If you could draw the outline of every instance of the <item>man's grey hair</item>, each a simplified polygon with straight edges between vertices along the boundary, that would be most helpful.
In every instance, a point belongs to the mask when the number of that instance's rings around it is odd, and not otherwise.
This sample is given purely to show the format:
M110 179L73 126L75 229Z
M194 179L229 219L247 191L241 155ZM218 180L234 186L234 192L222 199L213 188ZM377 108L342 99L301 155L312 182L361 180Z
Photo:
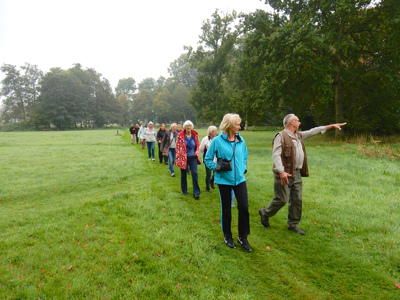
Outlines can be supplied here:
M283 125L286 129L286 127L289 123L295 116L294 114L288 114L288 116L287 114L283 120Z

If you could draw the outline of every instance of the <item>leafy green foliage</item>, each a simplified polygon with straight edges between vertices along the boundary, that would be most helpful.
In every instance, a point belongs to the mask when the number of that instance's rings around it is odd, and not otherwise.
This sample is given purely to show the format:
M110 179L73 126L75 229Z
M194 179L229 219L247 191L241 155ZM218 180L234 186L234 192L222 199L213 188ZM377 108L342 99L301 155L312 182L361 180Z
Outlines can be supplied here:
M196 69L198 73L197 78L197 84L190 92L189 100L195 109L200 119L207 121L219 121L222 117L229 109L229 96L226 92L225 80L231 66L230 62L236 41L237 33L232 27L236 17L236 13L221 15L217 9L213 14L211 19L206 20L203 24L200 39L200 46L194 51L189 47L188 54L192 67Z
M169 68L168 69L169 74L170 72L171 79L175 82L184 84L187 88L190 88L196 85L197 71L196 69L190 67L190 63L188 60L188 55L189 54L185 53L179 56L178 59L174 60L175 61L171 63Z
M101 75L92 69L83 70L79 64L68 70L53 69L44 76L41 82L40 97L39 95L33 116L33 122L38 125L47 124L54 124L58 129L73 126L79 124L100 127L111 122L113 118L114 113L117 109L117 103L108 81L101 79Z
M39 70L37 66L26 63L25 65L20 67L20 71L15 65L5 64L1 67L1 71L5 73L5 77L2 81L2 86L0 96L4 96L3 105L3 109L0 117L6 122L11 120L18 121L26 121L30 120L30 114L35 105L39 92L40 83L39 82L43 74L41 70Z
M115 87L116 96L118 97L123 94L129 99L133 99L135 94L135 92L137 89L136 85L136 81L131 77L128 78L120 79L116 88Z
M243 41L243 55L238 64L241 83L241 94L248 98L247 107L264 107L281 115L294 111L303 119L311 119L310 125L344 121L349 123L348 130L356 132L393 133L399 129L399 122L383 125L391 114L398 114L399 75L398 71L399 47L397 35L399 8L391 1L381 1L377 3L370 1L265 1L276 10L274 14L258 11L244 17L243 26L245 34ZM373 121L365 123L363 119Z

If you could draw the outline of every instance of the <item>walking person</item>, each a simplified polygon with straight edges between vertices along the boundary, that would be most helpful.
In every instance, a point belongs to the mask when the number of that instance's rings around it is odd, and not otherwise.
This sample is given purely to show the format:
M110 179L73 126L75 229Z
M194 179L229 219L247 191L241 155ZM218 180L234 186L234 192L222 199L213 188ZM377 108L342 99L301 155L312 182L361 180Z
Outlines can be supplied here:
M148 153L149 160L155 161L155 153L154 155L155 150L156 132L154 128L154 126L152 122L149 122L148 126L149 127L144 130L144 134L143 135L147 145Z
M193 130L193 123L187 119L183 125L183 129L178 135L176 146L176 160L175 165L181 169L181 188L183 195L187 195L187 170L190 165L191 176L192 174L193 196L195 199L199 199L200 193L200 189L198 184L198 180L197 165L202 163L199 159L199 144L198 133Z
M237 200L238 218L238 242L243 249L248 252L253 250L248 242L247 237L250 233L249 215L248 208L248 198L245 174L247 171L247 163L248 153L245 141L239 134L241 119L239 115L229 113L224 116L220 125L221 133L213 139L207 151L204 161L208 168L215 171L215 182L218 186L220 195L221 205L221 225L224 236L224 241L227 246L231 248L236 248L232 235L231 228L232 189ZM214 156L217 156L217 163L214 162Z
M199 150L203 155L203 162L210 144L212 140L217 134L217 127L215 126L209 126L207 132L207 136L203 138L200 145ZM214 181L214 172L205 165L206 173L206 193L210 193L210 185L213 190L215 188Z
M146 141L144 136L144 132L146 128L146 126L145 122L141 122L141 127L140 127L138 135L139 135L140 140L142 148L143 149L145 149Z
M304 140L320 133L323 134L328 130L335 128L341 131L341 127L347 123L334 124L317 127L307 131L300 132L298 131L301 124L299 118L293 114L288 114L283 120L284 130L276 134L273 140L273 148L272 152L275 196L271 201L268 206L259 210L262 225L266 227L270 227L269 219L273 216L288 202L288 218L287 223L288 229L298 234L305 235L304 231L298 227L302 213L302 177L309 177L305 147L303 141Z
M182 131L182 124L178 124L177 126L177 130L178 134Z
M138 124L136 124L135 127L136 144L139 144L139 132L140 128Z
M170 128L165 134L162 140L161 145L161 150L164 154L163 155L167 154L168 151L169 169L169 171L172 177L175 177L174 168L173 168L175 161L176 156L176 152L175 148L178 135L177 130L177 124L173 122L170 126Z
M134 144L135 142L136 135L136 131L134 126L132 123L130 128L129 128L131 136L131 144Z
M158 146L158 150L159 164L162 164L163 160L166 166L168 163L168 156L163 156L161 148L161 143L164 136L167 131L166 131L165 127L165 123L162 123L157 133L157 138L156 136Z

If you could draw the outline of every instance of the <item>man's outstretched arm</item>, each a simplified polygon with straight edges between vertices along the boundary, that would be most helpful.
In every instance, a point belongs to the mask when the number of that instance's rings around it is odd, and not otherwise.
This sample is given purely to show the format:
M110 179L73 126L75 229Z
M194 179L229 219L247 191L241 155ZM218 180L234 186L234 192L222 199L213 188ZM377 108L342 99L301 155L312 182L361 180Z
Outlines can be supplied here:
M327 125L325 126L325 130L327 131L331 129L335 128L339 130L341 130L341 126L343 126L347 124L347 122L345 123L340 123Z

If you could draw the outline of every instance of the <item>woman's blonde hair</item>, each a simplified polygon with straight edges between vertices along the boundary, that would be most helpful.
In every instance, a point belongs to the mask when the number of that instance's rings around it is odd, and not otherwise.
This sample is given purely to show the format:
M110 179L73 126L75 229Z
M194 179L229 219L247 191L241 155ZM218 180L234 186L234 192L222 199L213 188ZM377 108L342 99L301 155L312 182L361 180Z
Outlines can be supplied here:
M210 135L213 131L217 131L217 127L212 125L210 126L209 126L207 131L207 135L210 136Z
M237 114L231 113L229 113L224 116L222 121L221 122L220 127L221 131L225 134L227 134L230 129L235 125L235 121L239 120L241 123L241 119L239 115Z
M191 125L193 130L194 128L194 127L193 123L189 120L188 120L184 122L183 126L183 130L187 129L186 128L186 126Z
M175 127L176 129L177 125L176 123L172 123L169 128L169 130L171 130Z

